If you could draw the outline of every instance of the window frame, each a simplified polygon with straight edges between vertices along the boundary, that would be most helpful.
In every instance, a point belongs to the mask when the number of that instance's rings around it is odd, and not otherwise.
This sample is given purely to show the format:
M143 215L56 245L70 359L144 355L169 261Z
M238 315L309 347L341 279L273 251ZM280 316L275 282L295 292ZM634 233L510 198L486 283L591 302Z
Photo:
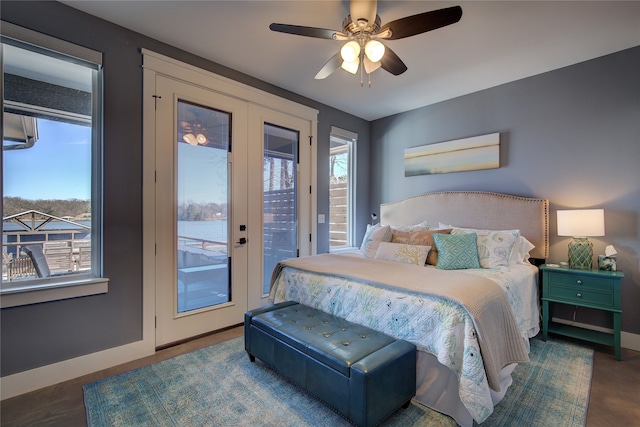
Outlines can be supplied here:
M7 44L92 69L91 96L91 204L92 219L91 230L92 251L90 272L63 276L22 280L15 282L2 282L0 289L0 304L2 308L99 294L108 292L108 278L103 277L102 248L103 225L102 221L103 157L103 80L102 53L39 33L1 20L0 32L2 45ZM0 47L0 67L4 81L4 47ZM37 106L19 105L12 102L25 112ZM3 95L0 100L1 111L4 115L5 102ZM3 175L0 181L3 188Z
M336 141L347 145L347 185L347 201L348 205L347 218L347 229L346 234L347 240L345 245L337 246L331 246L329 241L329 252L334 253L351 251L358 247L356 240L355 226L356 210L356 155L358 134L332 125L330 134L329 155L329 160L331 157L331 142ZM331 211L330 206L331 196L329 196L329 233L331 233Z

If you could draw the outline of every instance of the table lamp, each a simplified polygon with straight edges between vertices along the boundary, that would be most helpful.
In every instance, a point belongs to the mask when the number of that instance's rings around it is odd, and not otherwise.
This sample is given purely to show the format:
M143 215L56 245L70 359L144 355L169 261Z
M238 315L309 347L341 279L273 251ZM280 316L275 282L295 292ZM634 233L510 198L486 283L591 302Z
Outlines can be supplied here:
M604 221L604 209L578 209L576 210L557 210L557 234L560 236L569 236L573 237L568 246L569 267L579 269L592 269L593 245L586 237L605 236Z

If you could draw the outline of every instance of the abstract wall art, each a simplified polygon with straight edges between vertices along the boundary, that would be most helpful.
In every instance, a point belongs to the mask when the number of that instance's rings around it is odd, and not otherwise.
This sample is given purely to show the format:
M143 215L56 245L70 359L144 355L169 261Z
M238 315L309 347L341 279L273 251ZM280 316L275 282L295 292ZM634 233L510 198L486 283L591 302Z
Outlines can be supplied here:
M485 135L414 147L405 149L404 157L405 171L405 177L420 175L445 173L500 168L499 155L500 137L499 133Z

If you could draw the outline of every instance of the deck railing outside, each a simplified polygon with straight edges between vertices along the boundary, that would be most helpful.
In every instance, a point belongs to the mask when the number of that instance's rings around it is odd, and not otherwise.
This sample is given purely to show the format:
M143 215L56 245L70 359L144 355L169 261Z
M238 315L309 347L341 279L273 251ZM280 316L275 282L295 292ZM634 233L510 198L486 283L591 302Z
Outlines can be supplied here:
M2 282L8 282L16 279L37 278L36 270L31 259L23 250L25 246L41 246L51 274L56 274L91 270L91 242L90 238L91 226L87 221L76 221L60 218L44 213L36 211L29 211L14 215L3 218L2 261Z

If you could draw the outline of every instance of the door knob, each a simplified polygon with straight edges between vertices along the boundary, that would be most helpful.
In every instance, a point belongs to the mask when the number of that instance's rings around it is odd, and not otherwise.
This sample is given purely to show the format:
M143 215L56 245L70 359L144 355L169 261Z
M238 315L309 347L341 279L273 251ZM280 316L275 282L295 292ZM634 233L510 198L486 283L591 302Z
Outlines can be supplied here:
M243 237L242 238L241 237L237 243L238 244L245 244L247 243L247 239Z

